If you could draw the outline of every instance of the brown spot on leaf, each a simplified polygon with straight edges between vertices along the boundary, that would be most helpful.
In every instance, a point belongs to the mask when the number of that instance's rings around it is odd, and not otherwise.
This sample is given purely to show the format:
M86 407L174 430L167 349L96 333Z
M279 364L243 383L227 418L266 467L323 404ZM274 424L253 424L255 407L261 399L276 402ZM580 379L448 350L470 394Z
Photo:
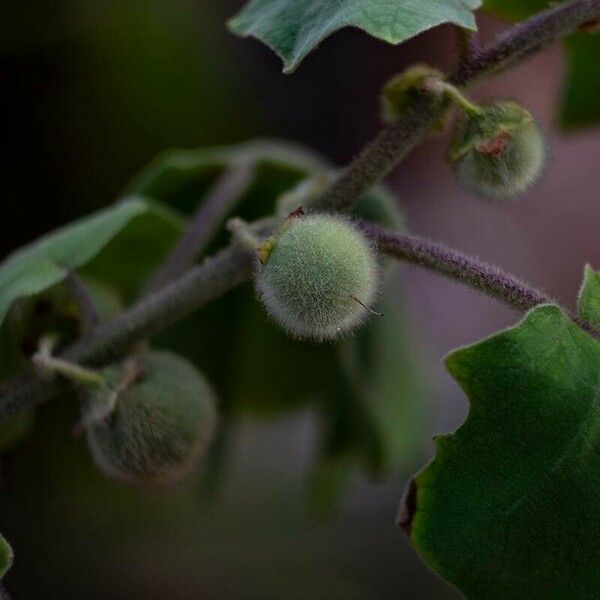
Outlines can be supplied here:
M415 480L413 477L410 481L405 491L400 507L396 522L396 523L410 539L413 519L417 508L417 485Z

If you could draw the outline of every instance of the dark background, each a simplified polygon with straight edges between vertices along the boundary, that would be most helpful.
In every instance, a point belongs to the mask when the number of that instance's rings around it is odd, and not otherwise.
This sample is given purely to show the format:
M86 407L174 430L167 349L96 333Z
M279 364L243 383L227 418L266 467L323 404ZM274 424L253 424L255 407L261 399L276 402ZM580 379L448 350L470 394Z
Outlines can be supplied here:
M380 86L405 64L418 61L449 68L454 50L453 30L443 26L395 49L354 30L332 37L291 76L282 76L279 60L261 44L232 37L223 24L241 5L241 0L62 0L57 2L4 0L0 12L0 68L1 178L5 215L1 222L0 253L5 254L42 233L115 200L131 175L162 149L237 142L256 136L277 136L310 145L338 164L348 161L379 127L377 97ZM132 490L107 481L93 469L81 440L73 440L69 431L75 416L61 406L44 407L32 438L2 462L0 529L14 545L17 562L5 581L16 598L216 598L249 599L454 598L458 596L423 566L393 522L408 472L382 484L357 478L337 515L322 522L305 516L304 481L315 451L316 423L309 411L270 421L247 420L238 425L231 473L217 502L204 503L193 485L169 492ZM545 179L520 202L493 206L468 198L458 189L443 159L445 138L423 144L389 179L408 215L411 229L500 265L542 287L571 307L586 261L600 267L600 251L595 228L600 212L597 182L600 136L597 130L563 135L552 125L564 67L558 45L478 92L480 99L490 95L515 97L533 111L548 134L550 158ZM467 403L440 363L446 351L514 322L518 315L453 283L411 268L402 271L411 318L426 351L430 414L429 434L454 428L463 420ZM481 17L482 37L489 38L503 25Z

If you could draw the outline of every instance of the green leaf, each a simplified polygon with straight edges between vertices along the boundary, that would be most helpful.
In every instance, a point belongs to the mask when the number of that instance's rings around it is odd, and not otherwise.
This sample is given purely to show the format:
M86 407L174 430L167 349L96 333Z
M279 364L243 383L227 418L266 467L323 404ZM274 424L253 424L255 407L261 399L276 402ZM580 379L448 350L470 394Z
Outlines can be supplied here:
M143 198L130 198L45 236L11 255L0 266L0 326L4 320L11 305L20 298L34 296L50 288L65 279L68 269L77 269L89 263L104 250L112 250L120 259L109 268L99 262L89 272L95 271L106 276L108 280L121 279L129 290L138 284L141 276L147 271L149 262L154 262L158 259L155 245L159 245L159 256L164 253L165 245L172 241L181 228L180 220L170 213ZM119 242L117 247L111 242ZM128 252L135 250L135 255Z
M577 33L570 36L565 40L568 68L561 99L558 121L565 128L581 127L600 124L600 104L596 101L600 93L600 33ZM483 0L483 7L485 11L510 20L522 20L537 12L550 8L554 3L547 0Z
M250 164L254 166L254 187L259 183L265 186L266 180L260 176L262 171L269 168L286 172L293 176L295 181L306 176L307 173L324 169L325 162L314 153L294 144L273 140L258 140L236 145L194 149L189 150L177 149L168 150L158 156L135 176L126 188L126 193L142 195L166 202L183 210L192 211L215 179L227 169L239 164Z
M451 353L445 363L470 400L469 417L456 433L436 438L437 454L432 463L416 477L407 497L399 519L427 563L471 599L500 600L523 598L546 600L596 599L600 585L600 519L600 345L571 321L556 306L544 305L530 311L519 325L478 343Z
M26 437L32 432L34 426L35 416L35 411L31 410L20 413L9 420L0 424L0 453L4 454L7 451L12 449L16 446Z
M9 569L12 565L13 561L13 553L12 549L4 537L0 535L0 580L2 580Z
M310 482L310 507L313 513L321 516L329 514L337 507L352 476L361 468L375 478L386 478L402 469L412 468L422 456L427 407L425 403L422 382L418 367L418 357L409 324L399 300L402 295L397 285L386 290L378 307L384 317L374 317L352 337L337 344L336 349L339 363L333 374L333 387L320 398L317 405L325 426L320 459L315 466Z
M598 99L600 95L600 33L577 33L567 38L566 42L568 72L562 97L561 111L559 117L560 123L565 127L582 127L600 124L600 103Z
M578 301L578 313L581 317L584 320L597 329L600 329L600 273L594 271L590 265L586 265L584 273L584 279L579 292Z
M486 11L506 19L515 20L522 20L537 12L550 8L553 3L549 0L483 0L483 9Z
M348 395L352 397L355 404L355 410L360 413L360 427L368 432L363 455L373 472L378 475L387 475L412 465L422 450L421 442L425 428L425 411L421 381L418 375L416 352L409 325L402 308L400 289L386 291L378 307L383 316L371 318L367 324L352 337L339 343L343 369L349 385ZM347 396L346 401L351 404Z
M377 38L392 44L399 44L426 30L444 23L452 23L474 31L476 27L473 11L481 5L480 0L380 0L278 0L251 0L229 23L230 30L241 36L252 36L262 41L276 52L283 59L285 72L291 72L296 69L303 59L331 34L345 27L357 27Z

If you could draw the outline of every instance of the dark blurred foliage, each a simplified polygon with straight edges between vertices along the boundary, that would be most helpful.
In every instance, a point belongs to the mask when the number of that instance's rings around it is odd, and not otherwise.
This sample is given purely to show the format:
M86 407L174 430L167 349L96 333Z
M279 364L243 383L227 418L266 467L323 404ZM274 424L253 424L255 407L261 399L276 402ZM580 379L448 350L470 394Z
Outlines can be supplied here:
M46 231L116 199L132 174L167 147L193 147L236 142L258 135L284 137L310 145L338 164L348 160L378 127L377 91L386 79L411 61L450 66L455 42L450 27L439 28L399 48L389 47L356 31L345 31L329 40L292 76L283 76L277 59L258 43L231 37L223 23L242 5L240 0L58 0L4 0L0 25L0 62L3 159L1 165L6 214L2 222L2 255ZM0 528L15 548L17 562L5 581L15 598L143 598L322 599L453 598L457 595L425 569L393 523L407 473L400 473L391 483L356 480L337 515L322 522L306 517L306 480L318 446L318 429L313 414L305 411L267 421L247 419L236 425L231 471L220 494L208 500L197 482L175 491L131 489L106 480L92 465L83 440L70 434L78 411L74 399L63 399L40 410L32 438L1 461ZM600 260L600 252L588 228L595 217L591 185L573 188L573 178L585 183L594 175L593 156L599 153L597 133L565 142L554 134L549 179L523 205L491 208L463 197L442 160L445 146L438 140L417 151L393 179L415 228L528 276L570 302L585 258ZM423 332L433 364L438 364L444 351L514 321L515 315L458 287L411 270L406 281L415 327ZM560 71L558 50L553 50L487 90L524 100L549 130ZM432 431L459 424L466 402L439 367L431 369L436 399ZM554 239L555 256L549 265L543 256L548 238ZM498 25L485 22L485 35Z

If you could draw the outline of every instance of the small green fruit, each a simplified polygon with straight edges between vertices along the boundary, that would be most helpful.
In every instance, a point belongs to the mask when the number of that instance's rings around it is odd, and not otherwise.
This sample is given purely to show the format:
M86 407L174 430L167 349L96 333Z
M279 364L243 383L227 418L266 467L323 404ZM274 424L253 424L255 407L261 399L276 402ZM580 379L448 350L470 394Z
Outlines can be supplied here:
M453 166L459 181L466 190L478 197L495 200L513 199L523 194L537 181L543 170L546 154L544 139L531 114L522 107L512 101L503 101L483 108L478 112L466 115L460 127L458 134L449 151L449 161Z
M97 465L108 475L127 482L168 484L177 482L190 472L204 453L213 437L216 423L215 397L207 381L186 359L167 352L149 352L137 358L131 359L118 368L109 368L104 371L108 384L107 388L91 396L85 409L83 423L87 430L88 444Z
M368 307L375 295L378 287L379 270L375 253L365 237L348 219L338 216L316 214L289 218L279 233L265 244L266 252L261 252L262 268L257 277L257 288L259 296L270 314L286 331L298 338L308 338L320 341L332 339L360 324L368 314Z
M383 121L387 123L393 123L405 114L410 104L426 91L425 85L428 80L443 80L443 74L438 70L426 65L417 64L408 68L403 72L393 77L384 85L381 95L381 112Z

